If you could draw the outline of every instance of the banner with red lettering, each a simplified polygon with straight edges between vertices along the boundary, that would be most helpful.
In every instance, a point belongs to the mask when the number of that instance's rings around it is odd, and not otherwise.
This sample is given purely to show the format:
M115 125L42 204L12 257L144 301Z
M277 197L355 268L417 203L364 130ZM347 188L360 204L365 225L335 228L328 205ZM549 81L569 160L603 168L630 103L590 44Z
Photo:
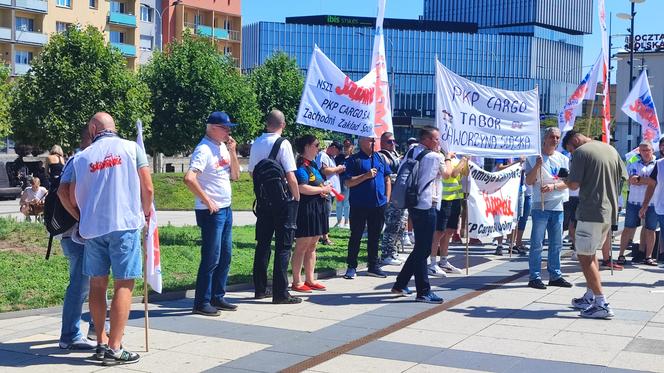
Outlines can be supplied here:
M376 75L374 69L358 82L354 82L339 69L316 45L309 66L296 122L326 130L368 137L374 137L374 121L376 109L374 104Z
M471 161L469 165L469 192L467 201L468 205L469 238L476 238L498 237L510 234L516 224L518 204L518 194L520 186L522 166L518 162L502 171L494 172L488 172Z
M386 0L378 0L378 9L376 22L375 35L372 57L372 63L371 68L376 70L375 95L375 103L376 107L375 120L375 137L379 139L384 132L393 132L391 102L390 98L385 47L384 42L383 23L385 10Z

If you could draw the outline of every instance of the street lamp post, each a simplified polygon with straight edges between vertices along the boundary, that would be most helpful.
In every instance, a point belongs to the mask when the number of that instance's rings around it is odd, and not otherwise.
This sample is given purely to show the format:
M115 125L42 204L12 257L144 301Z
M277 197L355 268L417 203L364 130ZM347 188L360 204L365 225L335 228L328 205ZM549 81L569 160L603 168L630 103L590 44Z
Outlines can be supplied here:
M645 2L645 0L630 0L631 4L631 10L630 14L622 13L618 13L616 17L627 20L630 20L630 27L628 31L630 35L629 52L629 63L630 67L629 80L629 91L631 91L633 87L633 73L634 51L634 21L636 13L635 8L635 4ZM631 148L632 124L632 120L631 117L628 117L628 148Z
M159 16L159 24L161 28L159 35L159 50L163 52L163 23L162 14L156 7L152 9L156 12L155 13ZM163 12L167 10L172 6L176 6L180 4L182 0L174 0L171 4L161 11Z

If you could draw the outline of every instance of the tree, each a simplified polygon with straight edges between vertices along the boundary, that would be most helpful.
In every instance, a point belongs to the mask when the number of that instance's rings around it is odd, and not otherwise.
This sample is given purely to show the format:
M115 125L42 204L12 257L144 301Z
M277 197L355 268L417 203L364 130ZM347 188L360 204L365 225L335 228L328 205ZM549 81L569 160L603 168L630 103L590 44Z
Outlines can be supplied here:
M9 78L10 74L10 69L6 66L2 66L0 69L0 137L5 137L11 133L11 124L9 120L9 107L11 87L11 82Z
M221 53L207 39L194 36L189 32L184 32L182 40L169 43L165 53L154 55L150 63L141 70L141 76L152 92L151 104L154 115L152 126L152 136L147 145L154 151L170 155L180 152L191 152L204 133L204 125L208 115L213 111L225 111L238 126L233 129L232 135L239 144L254 136L260 129L260 115L256 102L256 96L247 80L234 66L231 60Z
M135 121L140 118L148 130L151 119L148 103L149 92L146 85L138 80L133 71L127 69L125 59L118 50L109 46L104 40L103 34L93 26L81 27L77 25L68 28L65 32L53 35L42 51L33 61L31 69L25 76L19 78L13 89L10 110L11 120L15 141L41 149L47 149L57 143L67 150L75 149L80 139L80 130L96 112L106 111L114 118L120 134L128 138L135 138Z
M254 69L250 74L250 80L257 97L259 108L264 116L273 109L280 109L284 114L287 125L284 133L284 137L295 138L305 134L313 134L320 138L326 137L324 131L295 123L304 85L304 78L295 60L290 58L285 52L278 52L265 60L264 64Z

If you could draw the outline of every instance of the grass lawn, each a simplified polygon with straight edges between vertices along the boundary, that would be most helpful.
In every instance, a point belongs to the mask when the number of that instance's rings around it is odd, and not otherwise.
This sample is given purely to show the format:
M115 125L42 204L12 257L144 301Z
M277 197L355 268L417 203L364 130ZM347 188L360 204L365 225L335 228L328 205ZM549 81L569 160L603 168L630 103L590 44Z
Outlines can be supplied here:
M194 196L185 185L183 181L184 173L161 173L157 174L153 174L153 179L155 194L155 202L157 210L192 210L194 205ZM238 181L231 183L232 189L232 209L236 211L251 211L254 198L252 180L247 172L242 172Z
M44 260L47 242L47 233L42 224L19 222L8 219L0 218L0 287L0 312L46 307L62 304L65 289L68 283L68 261L62 254L59 241L54 241L52 257L47 261ZM164 292L186 289L193 289L200 257L200 233L198 227L178 227L166 226L160 228L160 237ZM233 227L233 255L229 280L229 284L244 283L251 282L251 278L255 243L253 226ZM342 229L333 229L329 235L336 244L332 246L318 246L317 271L345 268L346 246L350 230ZM142 281L138 281L133 294L138 295L142 294ZM360 263L366 263L366 251L361 250Z

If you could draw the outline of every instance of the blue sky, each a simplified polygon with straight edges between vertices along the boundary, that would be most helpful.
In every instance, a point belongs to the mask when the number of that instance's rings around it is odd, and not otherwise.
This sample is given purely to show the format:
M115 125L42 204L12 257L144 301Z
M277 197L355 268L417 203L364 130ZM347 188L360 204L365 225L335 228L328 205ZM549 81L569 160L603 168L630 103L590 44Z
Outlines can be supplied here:
M322 14L347 15L375 17L377 2L373 0L243 0L242 5L243 23L247 24L262 21L284 22L285 18L291 16L317 15ZM657 18L664 14L664 0L646 0L646 2L635 6L637 12L635 30L636 34L653 33L664 33L664 25L657 26ZM386 17L391 18L404 18L417 19L423 12L423 0L387 0ZM584 36L584 56L583 65L591 65L598 54L601 46L601 39L597 14L596 0L594 2L593 34ZM629 13L630 5L629 0L605 0L607 9L607 19L609 12L613 13L612 34L625 34L630 21L619 19L615 15L620 12ZM625 37L617 37L613 39L615 45L622 45Z

